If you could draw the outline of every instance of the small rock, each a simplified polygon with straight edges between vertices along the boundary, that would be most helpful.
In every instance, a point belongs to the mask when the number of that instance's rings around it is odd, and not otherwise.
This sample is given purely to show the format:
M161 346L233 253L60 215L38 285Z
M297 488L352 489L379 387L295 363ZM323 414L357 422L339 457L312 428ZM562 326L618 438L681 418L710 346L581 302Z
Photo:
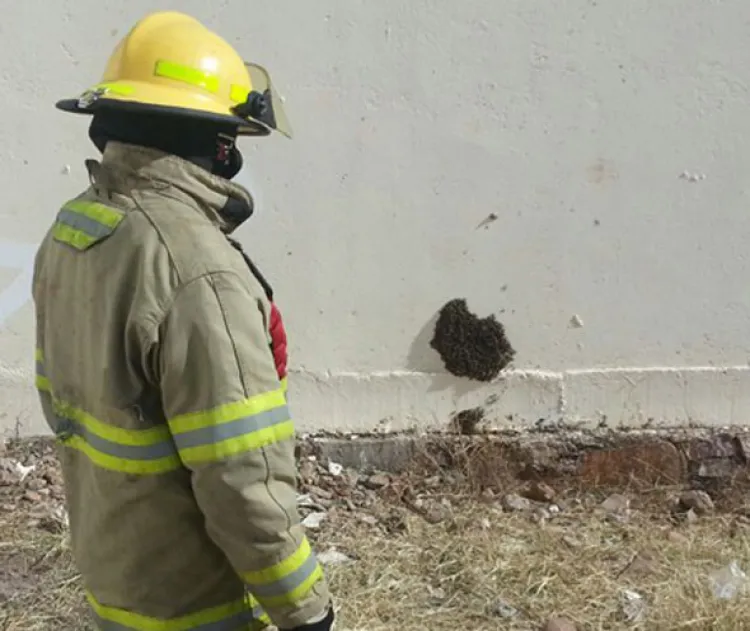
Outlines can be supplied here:
M326 551L320 552L317 556L320 563L325 566L329 566L347 564L354 561L350 557L334 548Z
M485 517L480 520L480 524L481 528L485 530L489 530L491 527L491 523L489 519Z
M373 526L377 525L379 523L377 518L372 515L361 513L357 514L357 519L363 523Z
M543 482L534 482L526 488L523 494L525 497L533 501L547 503L551 503L556 496L555 490Z
M299 466L299 475L302 480L307 481L314 479L316 471L316 467L314 463L308 460L302 461Z
M439 475L434 475L424 480L425 486L429 488L434 488L439 487L442 481Z
M682 494L679 499L679 504L682 509L686 511L693 510L696 515L705 515L714 511L714 504L712 499L705 491L697 490L693 490Z
M346 475L346 482L350 488L356 487L359 482L360 476L358 472L354 471L349 471Z
M689 545L689 540L686 536L679 532L675 530L669 530L666 535L669 540L673 543L680 545Z
M423 516L426 521L431 524L436 524L440 523L444 521L448 518L450 513L444 507L438 506L434 506L425 510Z
M656 570L656 563L650 556L638 553L620 574L637 577L641 577L653 574Z
M699 520L698 514L696 512L692 507L691 509L689 509L685 515L685 521L688 523L692 524L698 522Z
M406 517L406 513L402 510L394 508L380 520L386 531L391 534L398 534L408 532L408 522Z
M38 492L29 490L23 494L23 499L30 502L37 502L41 501L42 497Z
M42 479L38 478L34 478L29 480L26 484L26 488L29 490L38 491L46 487L46 482Z
M541 525L552 518L552 514L548 510L543 507L539 507L534 510L532 517L533 520Z
M613 494L606 499L601 505L602 509L609 513L616 513L620 514L627 513L630 507L630 500L626 496L618 494Z
M444 589L440 587L435 588L428 585L427 588L430 597L429 599L431 606L438 606L444 602L446 598L446 593Z
M308 487L309 493L317 499L331 500L335 496L332 492L324 489L318 486L312 485Z
M606 514L606 521L618 524L625 524L629 523L630 519L629 513L625 512L615 512Z
M378 490L382 489L386 487L390 484L390 479L387 475L383 474L373 474L367 478L364 482L365 487L372 490Z
M315 512L308 515L302 520L302 524L305 528L312 529L318 529L327 516L325 512Z
M574 550L579 549L583 546L582 542L574 537L569 535L564 535L562 538L563 543L570 548Z
M548 620L542 628L542 631L577 631L576 625L568 619L564 618L555 617Z
M297 504L300 509L308 509L316 511L322 511L323 507L316 501L312 497L309 493L304 494L298 494L296 500L297 500Z
M518 512L527 511L532 508L532 504L530 500L517 494L512 493L504 496L502 500L502 505L506 510Z
M485 488L482 492L481 495L481 499L485 502L491 502L495 501L495 494L493 490L489 488Z
M490 615L491 615L505 619L517 618L520 614L519 610L502 600L498 599L490 606L489 611Z

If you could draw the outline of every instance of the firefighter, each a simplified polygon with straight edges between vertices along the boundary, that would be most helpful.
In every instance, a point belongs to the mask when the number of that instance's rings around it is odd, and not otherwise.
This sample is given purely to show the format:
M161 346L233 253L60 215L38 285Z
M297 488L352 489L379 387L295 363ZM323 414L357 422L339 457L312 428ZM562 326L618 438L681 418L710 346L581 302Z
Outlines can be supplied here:
M108 631L240 631L273 625L283 630L328 630L334 621L331 601L324 574L304 533L296 507L294 429L285 398L286 338L270 287L230 234L253 214L252 194L231 180L243 163L235 142L238 137L291 132L268 75L260 66L243 62L230 45L187 14L159 11L140 20L112 52L101 82L77 98L58 102L63 111L93 115L89 134L103 158L86 162L91 184L85 192L63 204L36 254L33 284L37 348L37 387L46 419L57 440L70 519L72 548L98 628Z

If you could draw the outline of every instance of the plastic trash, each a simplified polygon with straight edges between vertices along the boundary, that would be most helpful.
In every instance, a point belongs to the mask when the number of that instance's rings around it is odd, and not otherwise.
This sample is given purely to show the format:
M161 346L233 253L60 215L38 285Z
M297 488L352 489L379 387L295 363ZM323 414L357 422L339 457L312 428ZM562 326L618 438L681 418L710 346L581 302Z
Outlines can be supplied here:
M637 592L632 590L626 589L621 592L621 608L623 615L628 622L638 623L644 619L647 611L647 603L643 596Z
M345 468L341 464L334 462L329 462L328 468L329 474L335 477L340 476Z
M325 519L327 515L323 512L315 512L307 515L302 521L302 525L306 528L314 530L320 528L322 523Z
M739 594L747 589L748 577L740 567L737 561L733 560L726 566L712 573L709 577L709 582L715 598L729 600L734 598Z

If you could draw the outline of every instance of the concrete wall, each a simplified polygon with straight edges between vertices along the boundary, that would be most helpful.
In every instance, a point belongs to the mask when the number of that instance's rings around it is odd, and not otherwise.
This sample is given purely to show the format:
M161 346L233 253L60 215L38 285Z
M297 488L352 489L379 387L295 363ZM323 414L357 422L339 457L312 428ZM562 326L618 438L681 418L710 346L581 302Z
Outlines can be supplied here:
M0 388L6 433L44 431L31 384L33 340L28 289L30 256L61 202L87 185L83 159L95 155L86 137L87 120L58 113L51 105L97 81L110 50L136 19L156 8L180 8L214 26L246 56L269 66L284 96L298 138L246 141L247 168L239 178L257 194L260 211L239 234L274 284L290 330L293 403L301 429L401 429L414 425L443 427L454 410L485 403L496 425L558 420L618 423L743 423L750 420L750 260L750 148L748 33L750 5L746 0L587 0L411 1L303 0L197 2L27 0L14 6L1 23L0 216ZM498 314L517 352L515 368L504 380L479 387L446 376L428 343L436 310L453 297L465 297L477 315ZM490 212L498 219L479 228Z

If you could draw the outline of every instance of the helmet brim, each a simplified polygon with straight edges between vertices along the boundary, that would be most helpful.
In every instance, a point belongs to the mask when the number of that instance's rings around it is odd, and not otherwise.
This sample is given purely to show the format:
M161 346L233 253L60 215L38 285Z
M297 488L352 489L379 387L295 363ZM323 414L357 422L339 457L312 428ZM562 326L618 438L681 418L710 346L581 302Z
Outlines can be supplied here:
M93 115L102 109L159 114L211 121L223 124L236 125L240 136L269 136L273 130L259 122L249 121L236 116L213 113L187 108L172 106L157 105L132 101L109 99L104 97L97 99L86 106L81 106L81 98L72 98L59 100L54 106L63 112L85 115Z

